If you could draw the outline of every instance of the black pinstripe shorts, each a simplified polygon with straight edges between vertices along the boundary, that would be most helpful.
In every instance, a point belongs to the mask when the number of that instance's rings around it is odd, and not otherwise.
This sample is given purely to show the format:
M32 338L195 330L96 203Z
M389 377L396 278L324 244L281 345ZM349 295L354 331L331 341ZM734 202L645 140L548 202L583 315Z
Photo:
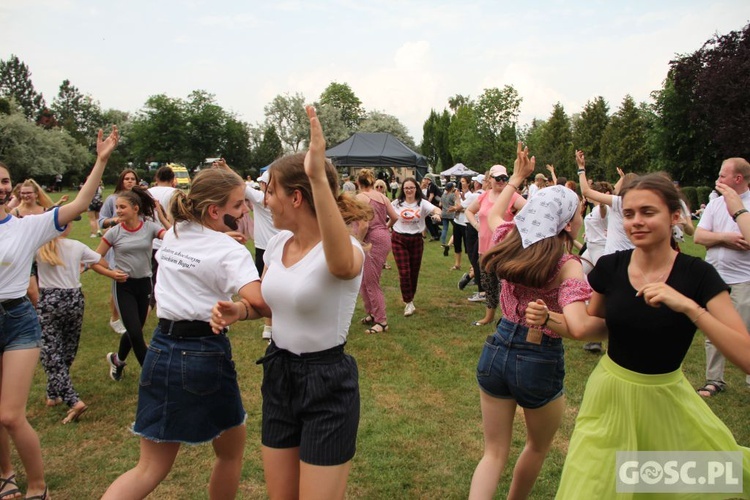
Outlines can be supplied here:
M271 343L262 359L257 362L263 364L264 374L261 390L263 398L262 433L262 445L272 448L290 448L299 447L300 460L313 465L328 466L343 464L352 459L356 449L356 441L360 412L360 401L357 364L353 357L344 352L344 344L324 351L296 355Z

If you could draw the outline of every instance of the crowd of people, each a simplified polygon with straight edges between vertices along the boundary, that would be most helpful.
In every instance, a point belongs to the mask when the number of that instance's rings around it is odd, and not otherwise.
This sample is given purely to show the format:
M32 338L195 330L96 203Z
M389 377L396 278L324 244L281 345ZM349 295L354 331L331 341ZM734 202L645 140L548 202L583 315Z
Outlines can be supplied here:
M182 444L211 443L216 457L208 485L209 498L235 498L240 484L246 419L227 330L236 321L260 320L268 346L263 357L261 449L269 498L343 498L356 449L360 415L359 372L346 346L358 297L363 297L365 334L391 333L381 279L390 252L397 267L404 317L412 317L426 243L439 240L446 258L453 247L453 270L461 271L464 252L470 264L457 283L463 291L473 280L479 291L468 299L484 305L484 315L466 328L492 326L476 365L485 448L471 479L469 499L493 498L511 453L514 418L519 406L525 419L526 441L513 469L508 498L529 498L565 412L563 338L586 342L585 349L602 354L587 383L559 485L558 498L611 498L616 495L615 456L622 450L736 451L742 453L743 496L750 495L750 454L703 401L724 391L725 358L750 374L750 163L739 157L723 161L715 188L720 195L701 208L697 229L676 185L664 174L624 174L613 184L587 179L585 153L576 150L578 183L557 176L552 164L536 175L536 159L519 143L512 172L498 163L482 174L456 178L441 189L431 176L386 182L368 168L341 182L333 165L325 157L325 138L314 109L308 107L310 150L278 159L254 182L246 183L222 159L196 175L189 193L174 189L174 175L167 166L156 172L154 187L145 190L134 170L122 171L113 195L102 201L101 175L120 137L117 128L97 139L97 161L75 199L54 202L30 179L13 188L9 167L0 162L0 259L0 314L0 500L22 496L9 450L13 442L26 475L26 499L49 499L39 439L25 415L36 361L40 358L47 377L46 405L68 405L63 424L78 422L88 408L73 385L69 372L79 346L84 308L79 269L88 267L112 280L111 327L121 334L118 350L106 354L110 378L120 382L131 349L141 368L133 432L141 439L138 462L110 485L103 498L145 498L168 476ZM698 328L706 335L706 381L696 391L680 368ZM88 212L92 237L102 237L96 251L66 237L82 212ZM680 253L679 242L695 230L694 241L707 247L706 261ZM142 330L152 309L159 321L149 341ZM243 243L254 240L254 257Z

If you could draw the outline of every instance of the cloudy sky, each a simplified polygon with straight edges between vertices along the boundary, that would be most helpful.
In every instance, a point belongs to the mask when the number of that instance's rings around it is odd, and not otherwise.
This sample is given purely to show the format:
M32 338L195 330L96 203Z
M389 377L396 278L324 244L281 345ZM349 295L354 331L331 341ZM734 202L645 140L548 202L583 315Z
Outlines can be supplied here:
M592 97L604 95L613 112L628 92L638 101L648 100L651 91L660 88L671 58L697 50L711 35L741 29L750 19L749 0L578 1L432 0L315 0L249 1L211 0L94 2L79 0L0 0L0 60L15 54L31 68L33 83L50 104L65 78L106 107L136 112L149 96L160 93L183 98L196 88L215 93L218 103L252 124L264 121L263 107L279 94L300 92L312 103L331 81L348 82L367 110L380 110L399 117L419 143L423 124L431 109L443 110L452 94L477 96L486 88L513 85L522 97L521 123L548 116L555 102L561 102L569 114L576 112Z

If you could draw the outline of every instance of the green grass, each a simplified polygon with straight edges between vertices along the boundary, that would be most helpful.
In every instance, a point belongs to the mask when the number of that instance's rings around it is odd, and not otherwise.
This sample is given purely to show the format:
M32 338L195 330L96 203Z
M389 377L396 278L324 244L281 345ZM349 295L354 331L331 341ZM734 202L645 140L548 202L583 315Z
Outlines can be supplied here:
M439 243L426 243L414 317L404 318L395 265L383 273L390 331L380 335L365 335L358 319L365 315L359 301L346 347L359 363L362 405L357 451L347 489L349 498L467 498L472 472L481 456L483 444L479 396L475 378L476 363L486 337L493 327L471 327L471 322L482 317L483 307L465 300L475 289L458 290L456 284L462 272L449 270L454 257L443 257ZM120 384L109 380L104 354L117 348L118 336L108 328L110 281L89 271L82 278L87 304L80 349L72 374L75 386L90 409L77 424L61 425L66 409L44 407L46 377L39 366L28 404L29 419L41 438L47 480L54 499L99 498L116 477L135 465L139 455L139 440L128 431L136 410L138 366L133 358ZM244 322L232 328L231 339L246 411L248 436L239 498L265 498L260 448L261 368L254 363L267 346L260 338L261 322ZM533 498L553 498L556 489L586 380L599 358L582 350L580 343L566 342L566 388L568 404L564 421L534 489ZM205 498L213 455L211 446L183 447L169 476L150 497L155 499ZM728 391L707 402L744 445L750 443L750 434L745 415L750 393L744 386L744 375L735 366L727 364ZM703 383L704 360L702 336L697 334L683 367L694 387ZM511 470L524 442L525 433L521 415L515 421L513 447L508 467L498 489L497 498L507 497ZM93 247L99 242L90 238L86 220L77 222L72 236ZM682 246L689 253L702 255L702 248L688 243ZM23 489L25 481L19 459L13 456ZM149 336L156 322L153 313L144 329ZM464 257L463 269L469 268Z

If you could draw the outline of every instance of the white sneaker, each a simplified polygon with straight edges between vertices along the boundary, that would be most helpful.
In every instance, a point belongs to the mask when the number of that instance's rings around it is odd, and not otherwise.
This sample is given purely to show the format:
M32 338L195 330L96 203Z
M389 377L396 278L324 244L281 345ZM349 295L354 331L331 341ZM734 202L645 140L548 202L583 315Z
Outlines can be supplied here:
M408 317L409 316L413 315L415 311L415 307L413 302L410 302L406 304L404 312L404 316Z
M484 295L479 293L480 292L477 292L466 300L477 303L480 302L485 302L486 299Z
M110 319L109 325L115 332L121 335L126 333L126 329L123 324L121 319L114 320Z
M264 324L262 334L262 339L269 340L272 338L272 327Z

